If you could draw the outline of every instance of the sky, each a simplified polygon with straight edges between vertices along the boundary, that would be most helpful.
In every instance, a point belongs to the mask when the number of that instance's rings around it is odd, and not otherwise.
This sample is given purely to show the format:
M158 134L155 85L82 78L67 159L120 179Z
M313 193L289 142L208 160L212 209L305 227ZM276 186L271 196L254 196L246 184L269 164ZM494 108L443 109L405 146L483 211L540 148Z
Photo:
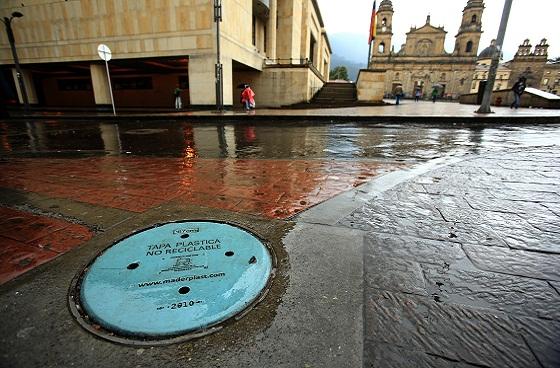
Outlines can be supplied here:
M544 38L548 39L549 49L549 58L560 56L560 20L558 16L560 12L560 0L513 0L511 12L503 48L505 61L512 59L520 44L528 38L533 46L539 43ZM455 39L462 17L462 11L468 0L392 0L394 10L393 21L393 44L397 52L406 39L406 32L410 31L411 26L421 26L425 24L427 15L431 14L431 24L435 26L443 26L448 33L446 39L446 52L452 52L454 47ZM373 0L318 0L327 34L342 33L364 33L364 46L367 50L367 40ZM496 38L504 5L504 0L485 0L486 8L482 17L483 34L479 48L479 52L490 45L491 40ZM378 7L382 0L377 0Z

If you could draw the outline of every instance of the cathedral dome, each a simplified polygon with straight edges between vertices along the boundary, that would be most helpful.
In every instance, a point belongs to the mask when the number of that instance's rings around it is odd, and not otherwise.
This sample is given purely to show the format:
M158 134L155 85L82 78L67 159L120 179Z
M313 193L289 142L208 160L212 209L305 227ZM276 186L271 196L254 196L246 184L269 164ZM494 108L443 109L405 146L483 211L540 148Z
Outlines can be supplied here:
M478 57L479 61L481 59L492 59L495 54L497 50L496 41L497 40L492 40L491 45L483 50L479 55Z
M380 5L379 8L379 10L393 10L393 5L391 0L383 0Z
M484 1L482 0L469 0L467 4L466 8L479 7L484 7Z

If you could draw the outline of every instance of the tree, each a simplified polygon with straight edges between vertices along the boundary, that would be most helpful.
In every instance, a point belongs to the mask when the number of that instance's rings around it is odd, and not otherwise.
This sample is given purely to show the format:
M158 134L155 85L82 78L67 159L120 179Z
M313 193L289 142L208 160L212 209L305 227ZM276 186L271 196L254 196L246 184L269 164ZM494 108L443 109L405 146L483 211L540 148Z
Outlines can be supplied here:
M344 80L348 81L349 80L348 75L348 71L346 67L344 66L336 66L330 73L330 79L333 80Z

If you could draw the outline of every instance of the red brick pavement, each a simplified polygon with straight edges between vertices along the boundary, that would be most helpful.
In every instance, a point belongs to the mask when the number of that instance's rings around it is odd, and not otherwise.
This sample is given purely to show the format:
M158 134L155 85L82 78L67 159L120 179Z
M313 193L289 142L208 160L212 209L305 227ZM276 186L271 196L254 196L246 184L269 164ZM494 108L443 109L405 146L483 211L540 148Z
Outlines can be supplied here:
M0 165L2 172L0 187L15 189L22 191L39 193L47 196L67 199L140 213L173 199L186 203L282 219L292 215L363 183L373 176L391 170L391 166L369 162L310 160L243 160L227 159L131 158L98 157L81 159L14 159Z
M82 244L91 238L92 234L86 227L60 220L3 207L0 207L0 284L10 280L25 272L58 256Z
M384 165L369 161L222 159L133 157L109 157L105 156L79 159L9 159L0 163L0 187L41 194L50 197L67 199L140 213L172 200L182 203L263 216L269 218L284 219L363 183L372 177L394 169L394 165ZM0 284L67 251L88 240L92 235L86 228L59 220L29 214L5 208L0 210Z

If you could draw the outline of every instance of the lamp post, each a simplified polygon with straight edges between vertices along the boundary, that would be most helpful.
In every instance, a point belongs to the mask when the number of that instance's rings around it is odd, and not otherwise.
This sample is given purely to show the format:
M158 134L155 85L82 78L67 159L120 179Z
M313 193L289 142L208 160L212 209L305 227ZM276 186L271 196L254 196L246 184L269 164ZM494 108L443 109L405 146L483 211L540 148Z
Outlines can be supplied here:
M29 103L27 93L23 79L23 75L19 64L19 60L16 49L15 44L15 40L11 26L11 23L14 18L19 18L24 17L22 13L16 11L12 13L10 18L4 16L3 20L10 45L16 69L18 81L23 100L25 112L29 109Z
M513 0L505 0L504 8L496 43L496 49L492 58L487 81L485 88L481 106L476 112L477 113L486 114L491 113L490 105L492 93L499 64L499 60L502 52L502 48L505 36L505 34Z
M214 0L214 20L216 23L216 30L217 52L217 61L215 67L216 94L216 109L219 111L223 111L223 66L221 62L220 47L220 24L222 20L222 0Z

